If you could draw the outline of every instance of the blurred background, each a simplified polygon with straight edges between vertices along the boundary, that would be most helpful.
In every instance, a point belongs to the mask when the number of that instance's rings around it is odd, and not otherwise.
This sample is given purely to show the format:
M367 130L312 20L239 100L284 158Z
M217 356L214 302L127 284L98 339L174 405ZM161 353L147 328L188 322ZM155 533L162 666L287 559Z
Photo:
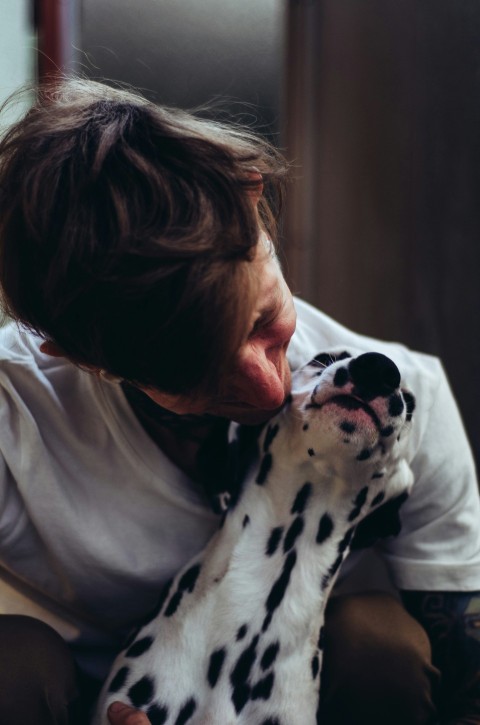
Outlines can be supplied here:
M291 184L282 244L282 259L292 290L358 332L397 341L442 357L461 408L478 463L480 459L480 199L480 3L468 0L196 0L1 0L0 47L0 99L27 80L40 80L56 69L130 83L158 102L189 108L220 99L219 114L229 113L273 139L294 163L295 184ZM10 113L22 113L21 105Z

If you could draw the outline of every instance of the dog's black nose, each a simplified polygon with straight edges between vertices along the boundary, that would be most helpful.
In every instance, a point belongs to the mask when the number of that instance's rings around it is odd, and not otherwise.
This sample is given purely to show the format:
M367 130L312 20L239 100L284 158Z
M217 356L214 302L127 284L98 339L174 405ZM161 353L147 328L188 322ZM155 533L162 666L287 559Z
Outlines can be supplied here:
M373 352L363 354L351 361L349 365L349 370L352 381L358 387L362 397L366 397L372 399L378 396L388 396L399 387L401 378L400 373L397 367L389 358L382 354Z

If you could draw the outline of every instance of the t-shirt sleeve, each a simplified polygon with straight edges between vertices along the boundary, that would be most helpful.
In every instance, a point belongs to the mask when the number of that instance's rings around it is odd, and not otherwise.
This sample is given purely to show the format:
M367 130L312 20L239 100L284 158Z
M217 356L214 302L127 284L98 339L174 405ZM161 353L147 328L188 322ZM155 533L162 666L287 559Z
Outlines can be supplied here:
M411 464L415 477L414 486L410 497L400 511L401 530L396 538L386 539L379 547L390 569L395 584L399 589L416 590L468 591L480 589L480 501L474 461L457 405L440 362L430 357L430 364L433 368L431 377L436 381L424 410L418 410L418 430ZM418 385L423 384L419 375Z

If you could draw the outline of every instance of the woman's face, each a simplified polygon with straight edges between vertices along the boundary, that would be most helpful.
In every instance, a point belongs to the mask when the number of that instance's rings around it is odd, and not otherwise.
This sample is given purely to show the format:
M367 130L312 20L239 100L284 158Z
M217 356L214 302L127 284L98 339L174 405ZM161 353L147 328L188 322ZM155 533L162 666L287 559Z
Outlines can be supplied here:
M295 329L296 317L292 296L283 276L277 259L265 235L261 233L254 262L258 276L258 296L250 324L250 334L240 348L221 397L209 399L192 398L187 395L171 395L149 388L141 388L153 400L163 407L177 414L211 414L246 424L257 424L269 419L283 404L290 390L291 377L286 355L288 345Z

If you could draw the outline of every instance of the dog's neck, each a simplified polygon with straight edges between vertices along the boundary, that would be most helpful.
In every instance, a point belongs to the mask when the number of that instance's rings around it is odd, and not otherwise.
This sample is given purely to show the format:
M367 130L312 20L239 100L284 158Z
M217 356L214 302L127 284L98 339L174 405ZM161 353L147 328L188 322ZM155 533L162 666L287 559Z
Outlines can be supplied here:
M338 471L321 472L308 459L296 469L296 484L292 480L292 457L296 452L289 450L290 441L299 437L292 434L291 426L298 423L290 421L279 429L271 449L268 442L272 432L267 427L260 440L261 459L252 468L239 499L226 514L224 523L209 547L214 556L205 556L206 576L220 583L215 595L234 601L237 611L253 624L253 630L267 632L275 619L275 629L282 626L282 647L303 648L308 643L317 643L325 605L341 564L347 553L356 526L369 512L381 485L380 481L371 481L368 487L362 482L345 481ZM288 455L275 456L275 450L288 451ZM289 586L287 580L291 577L295 579L294 586ZM283 469L280 459L290 461Z

